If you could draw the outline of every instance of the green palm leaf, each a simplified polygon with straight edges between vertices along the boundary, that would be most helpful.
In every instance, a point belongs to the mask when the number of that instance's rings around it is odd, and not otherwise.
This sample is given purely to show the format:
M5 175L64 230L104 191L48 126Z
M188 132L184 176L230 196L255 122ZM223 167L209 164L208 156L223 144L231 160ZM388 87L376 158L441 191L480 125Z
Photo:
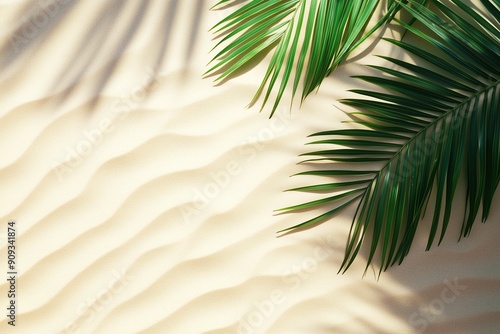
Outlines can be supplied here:
M334 182L294 189L304 191L334 191L334 196L282 210L287 212L322 204L329 211L313 219L285 230L293 230L327 220L348 204L358 202L351 229L344 259L340 271L348 269L364 244L369 243L368 268L378 248L381 256L380 272L397 263L401 263L408 253L420 219L423 215L433 188L436 192L435 207L427 245L428 251L438 234L441 243L449 223L460 174L466 174L466 206L463 216L461 236L465 237L469 235L482 204L481 221L487 220L495 191L500 181L500 66L500 33L498 28L499 0L481 0L493 19L486 18L460 0L452 0L452 4L445 5L444 1L432 0L435 10L431 10L411 0L402 6L422 25L430 29L430 33L398 21L425 45L425 49L403 41L386 40L423 59L425 67L389 57L382 57L390 63L391 67L371 66L380 73L376 76L358 76L358 78L374 85L384 91L353 90L366 98L346 99L341 102L360 109L355 115L357 123L367 128L359 130L336 130L317 133L311 136L325 139L314 141L312 145L333 145L334 148L320 150L306 154L317 158L311 161L333 161L332 169L300 173L307 175L322 175L334 178ZM378 170L365 170L375 162L381 164ZM370 234L371 241L364 240Z
M271 117L277 107L289 82L293 85L292 96L296 94L300 83L303 83L302 100L320 85L325 76L329 75L349 54L356 47L386 21L390 20L400 8L400 4L392 1L388 5L388 11L381 20L364 35L362 34L380 0L352 0L348 1L330 0L284 0L274 1L252 0L216 24L213 30L223 37L214 49L220 49L210 62L211 66L205 75L219 73L215 81L223 80L248 63L265 50L274 47L274 52L262 82L250 104L254 104L264 91L262 107L266 104L276 84L277 88L276 99L272 108ZM231 0L222 0L215 7L231 2Z

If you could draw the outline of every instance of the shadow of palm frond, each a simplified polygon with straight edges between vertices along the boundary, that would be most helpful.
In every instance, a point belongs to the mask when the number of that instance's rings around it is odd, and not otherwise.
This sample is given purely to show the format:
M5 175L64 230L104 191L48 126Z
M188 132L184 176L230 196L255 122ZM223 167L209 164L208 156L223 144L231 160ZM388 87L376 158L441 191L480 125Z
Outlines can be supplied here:
M191 3L174 0L157 3L149 0L137 2L133 1L108 0L100 3L92 8L85 3L74 0L58 0L34 1L12 6L13 12L12 22L21 22L17 27L4 37L3 42L0 46L0 73L4 78L15 77L26 64L47 51L46 45L61 45L60 51L51 49L57 60L51 63L51 76L36 79L43 82L46 89L44 95L52 95L56 92L64 92L59 97L60 101L56 101L56 106L63 102L78 88L86 77L93 76L93 83L90 88L89 95L98 97L118 71L118 67L128 53L136 53L136 40L147 41L142 52L148 55L143 59L132 60L132 63L156 75L175 58L180 59L183 67L189 66L198 42L201 29L202 15L207 7L206 0L200 0ZM179 42L183 51L178 51L171 43L180 31L185 38ZM181 10L185 12L187 5L190 19L188 32L180 14ZM82 21L78 20L81 11ZM155 23L151 25L152 18Z
M49 0L44 2L32 0L20 5L18 10L19 16L15 21L19 23L4 42L0 46L0 68L4 70L16 62L21 60L47 39L54 30L71 11L78 1L72 0L62 2L57 0Z

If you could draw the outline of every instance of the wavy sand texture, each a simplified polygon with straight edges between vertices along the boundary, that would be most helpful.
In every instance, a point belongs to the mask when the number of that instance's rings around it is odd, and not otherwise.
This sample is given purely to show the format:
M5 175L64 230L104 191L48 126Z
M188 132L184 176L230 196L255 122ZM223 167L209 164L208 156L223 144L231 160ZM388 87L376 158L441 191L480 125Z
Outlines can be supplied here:
M389 269L378 282L371 270L362 280L363 256L344 276L335 275L341 262L352 211L342 213L337 219L307 231L276 239L274 232L301 221L312 213L273 216L274 209L304 201L307 194L281 193L285 189L303 184L304 180L287 177L303 168L296 165L307 135L346 118L334 105L354 84L348 75L368 71L359 64L381 61L362 53L338 71L337 80L328 79L316 95L310 97L300 110L282 108L273 119L245 107L257 87L266 63L216 88L209 79L201 80L213 41L208 30L224 13L208 11L213 1L150 0L146 1L122 0L81 1L72 0L0 1L0 204L2 275L6 274L6 224L10 219L18 222L18 315L15 329L8 325L6 316L0 316L0 332L21 334L88 333L248 334L253 333L291 334L358 333L500 333L500 247L500 205L495 206L487 225L478 224L470 237L456 244L457 229L451 231L441 246L424 253L424 232L402 266ZM0 291L2 315L7 305L8 283L2 279ZM389 53L388 45L376 45L373 53ZM460 224L460 211L453 220Z

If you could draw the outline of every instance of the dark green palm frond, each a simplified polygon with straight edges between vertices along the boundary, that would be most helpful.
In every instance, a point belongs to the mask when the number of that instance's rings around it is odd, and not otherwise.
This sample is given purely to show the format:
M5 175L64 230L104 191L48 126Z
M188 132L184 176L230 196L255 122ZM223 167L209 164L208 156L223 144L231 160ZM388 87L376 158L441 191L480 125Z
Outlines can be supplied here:
M223 80L240 68L248 63L263 51L273 47L274 53L262 82L251 103L255 103L259 96L265 91L262 107L266 104L275 85L279 87L276 94L276 99L271 112L271 117L278 105L289 82L293 85L292 92L293 97L298 90L299 84L303 84L302 99L318 87L324 78L332 72L349 54L356 47L386 21L392 18L400 8L400 4L392 1L386 14L372 29L362 36L364 30L380 0L352 0L348 1L328 0L285 0L273 1L251 0L243 6L217 24L212 30L224 36L214 49L221 49L212 59L213 64L205 74L220 72L215 81ZM230 0L222 0L215 7L230 2Z
M382 89L378 90L352 90L366 98L342 100L345 104L358 108L355 122L366 127L362 129L324 131L311 136L324 138L310 144L334 147L305 154L316 158L307 161L333 161L332 169L299 173L305 175L322 175L334 178L336 182L299 188L295 190L320 191L331 190L335 195L317 201L282 209L286 212L323 204L328 210L325 214L285 230L292 230L324 221L350 203L358 202L346 249L345 257L340 270L347 270L365 242L370 244L367 268L378 248L381 255L381 271L396 263L400 264L408 253L418 225L434 187L436 192L435 207L427 245L428 251L438 234L441 243L451 217L453 199L462 173L466 176L466 206L463 216L461 236L468 236L482 204L482 221L486 221L500 177L500 42L498 0L481 0L492 17L488 19L459 0L448 1L432 0L435 10L431 10L412 1L404 7L420 24L432 30L432 34L400 22L412 34L418 37L422 47L402 41L386 40L423 59L421 66L389 57L382 57L390 63L390 67L371 66L380 73L376 76L357 77ZM374 163L380 164L380 168L373 170ZM371 235L371 242L366 240L367 235Z

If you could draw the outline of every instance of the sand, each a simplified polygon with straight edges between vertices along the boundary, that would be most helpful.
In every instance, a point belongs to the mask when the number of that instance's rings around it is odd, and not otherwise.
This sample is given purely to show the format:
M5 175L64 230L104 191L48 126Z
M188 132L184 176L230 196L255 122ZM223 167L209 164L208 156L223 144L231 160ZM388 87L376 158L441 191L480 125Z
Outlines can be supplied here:
M212 1L120 1L116 0L0 1L0 155L0 235L1 273L7 277L7 222L16 221L17 318L15 328L8 325L9 317L0 317L0 333L114 333L233 334L428 333L500 333L500 224L500 205L494 206L487 224L476 224L470 237L457 244L463 201L458 200L451 228L441 246L424 252L429 216L422 223L422 228L406 261L377 277L376 265L363 276L366 257L363 253L346 274L337 276L354 207L313 229L277 238L275 232L311 217L320 211L276 216L273 210L313 198L308 194L282 192L310 180L288 176L304 170L298 155L306 151L307 134L337 127L347 118L336 100L350 95L345 91L358 85L349 75L369 72L361 65L381 62L370 54L399 54L385 43L370 46L375 37L367 42L368 52L359 52L299 108L283 103L272 120L257 107L245 108L260 82L267 60L220 86L202 77L214 40L208 29L228 11L209 12ZM0 285L1 308L6 312L10 283L3 279Z

